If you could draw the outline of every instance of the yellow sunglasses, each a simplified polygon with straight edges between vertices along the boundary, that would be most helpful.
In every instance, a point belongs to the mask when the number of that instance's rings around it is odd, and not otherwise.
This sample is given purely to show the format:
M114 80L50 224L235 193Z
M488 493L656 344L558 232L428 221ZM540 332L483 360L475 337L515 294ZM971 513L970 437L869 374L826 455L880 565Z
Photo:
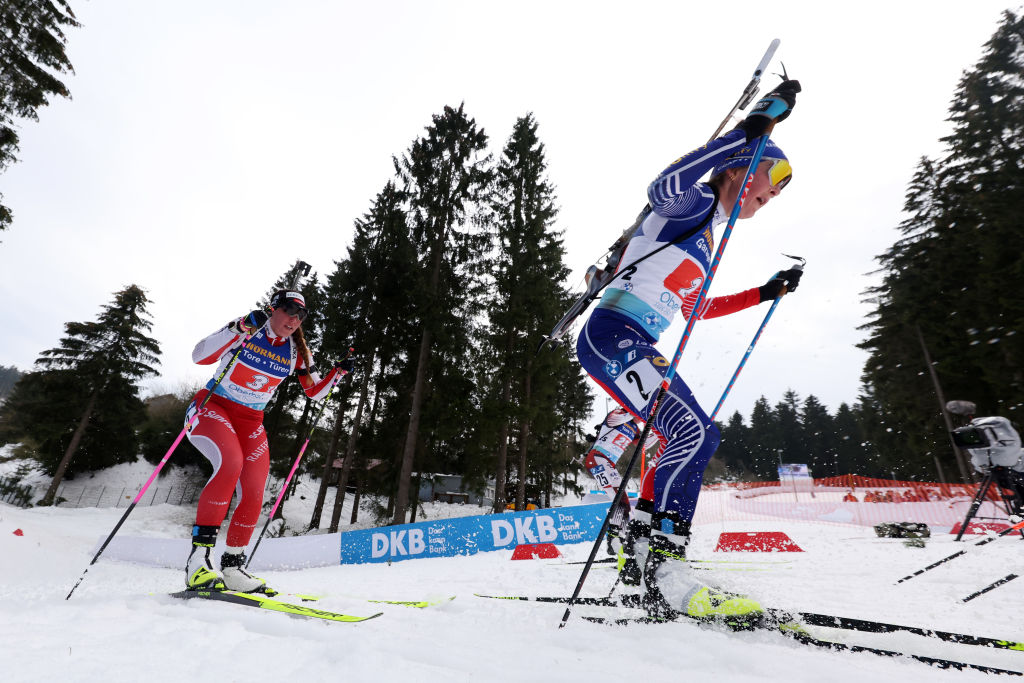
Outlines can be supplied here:
M787 159L774 159L768 170L768 175L771 185L779 190L783 189L791 179L792 175L792 169Z

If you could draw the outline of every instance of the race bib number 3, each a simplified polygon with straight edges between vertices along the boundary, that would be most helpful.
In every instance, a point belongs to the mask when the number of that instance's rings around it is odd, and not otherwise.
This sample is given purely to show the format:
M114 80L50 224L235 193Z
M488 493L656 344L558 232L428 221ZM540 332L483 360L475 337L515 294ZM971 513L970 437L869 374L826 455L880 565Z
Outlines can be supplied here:
M238 363L232 371L230 378L231 382L237 385L248 389L255 392L265 393L270 392L281 382L281 378L266 375L255 371L242 363Z
M616 378L614 383L630 402L633 408L639 412L649 404L654 397L662 379L661 375L648 358L644 358L630 366Z

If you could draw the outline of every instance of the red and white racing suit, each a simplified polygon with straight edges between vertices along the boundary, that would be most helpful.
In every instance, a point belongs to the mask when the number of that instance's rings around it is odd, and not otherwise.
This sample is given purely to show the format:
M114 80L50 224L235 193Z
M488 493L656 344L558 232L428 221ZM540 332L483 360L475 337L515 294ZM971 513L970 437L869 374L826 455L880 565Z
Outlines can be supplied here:
M295 371L306 394L314 400L323 399L337 372L344 372L334 367L323 379L307 366L291 337L274 337L268 322L247 341L236 330L233 322L200 341L193 351L193 361L204 366L219 362L217 376L231 363L220 384L211 379L196 395L186 414L186 426L212 388L213 394L188 432L189 441L212 463L214 473L200 494L195 525L219 527L225 519L233 492L237 489L239 498L229 526L226 540L228 547L243 547L248 544L259 517L269 468L268 442L263 425L263 410L282 381Z
M597 438L584 460L584 466L612 499L615 495L622 481L622 477L615 468L617 462L625 451L638 437L641 431L628 411L620 407L613 409L599 425ZM624 496L621 508L612 519L612 525L620 526L628 515L630 504L628 498ZM648 435L644 448L649 448L659 439L653 432Z

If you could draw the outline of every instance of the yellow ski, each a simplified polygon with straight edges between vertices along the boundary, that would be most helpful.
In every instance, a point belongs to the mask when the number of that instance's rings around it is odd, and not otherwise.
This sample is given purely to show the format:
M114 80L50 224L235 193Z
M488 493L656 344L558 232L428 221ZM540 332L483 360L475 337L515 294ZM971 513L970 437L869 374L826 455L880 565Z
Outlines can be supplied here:
M229 591L187 590L171 594L171 598L190 599L197 598L225 602L285 613L295 617L323 619L327 621L346 622L360 622L381 616L381 612L367 616L356 616L322 610L280 601L258 594L252 594Z

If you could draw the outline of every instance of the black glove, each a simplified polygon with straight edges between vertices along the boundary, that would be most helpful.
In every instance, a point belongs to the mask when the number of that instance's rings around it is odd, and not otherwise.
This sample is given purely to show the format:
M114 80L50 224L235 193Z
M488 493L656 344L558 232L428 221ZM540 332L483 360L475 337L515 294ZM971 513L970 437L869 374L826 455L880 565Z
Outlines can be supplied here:
M771 131L776 123L786 119L795 105L796 94L802 91L799 81L793 80L785 80L755 104L748 115L737 127L745 132L748 142Z
M237 321L234 325L234 330L240 334L253 334L263 327L268 319L268 315L264 311L256 309L250 312Z
M346 373L350 373L354 370L355 363L354 359L350 357L347 357L334 363L334 368L341 370Z
M760 303L773 300L784 294L783 289L788 293L796 290L803 271L797 268L793 268L788 270L776 273L766 284L759 287Z

